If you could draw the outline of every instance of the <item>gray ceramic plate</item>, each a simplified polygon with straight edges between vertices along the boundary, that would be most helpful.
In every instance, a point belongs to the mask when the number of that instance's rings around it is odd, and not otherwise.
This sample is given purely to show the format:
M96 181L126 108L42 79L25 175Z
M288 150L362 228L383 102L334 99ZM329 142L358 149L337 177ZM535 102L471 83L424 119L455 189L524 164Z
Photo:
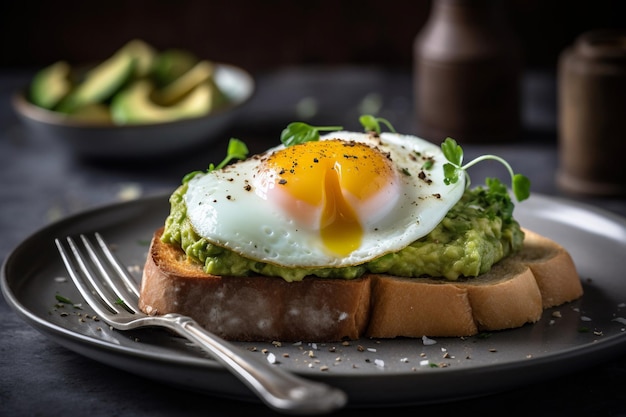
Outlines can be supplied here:
M276 345L257 343L240 343L243 348L253 349L255 355L264 355L262 348L275 354L280 366L302 375L340 387L347 392L352 407L429 403L486 395L585 368L622 354L626 346L626 281L622 279L621 260L626 252L626 220L595 208L557 199L535 195L526 202L517 205L516 214L523 226L540 232L562 243L573 255L584 283L585 295L578 301L546 311L538 323L521 328L468 338L438 338L425 342L421 339L362 340L346 344L328 344ZM71 283L56 278L66 276L53 242L55 237L100 231L109 242L117 244L120 257L129 265L138 267L134 273L138 281L152 231L162 224L169 209L166 195L105 207L74 216L45 228L24 241L6 258L2 272L2 291L10 306L27 323L63 346L93 359L142 376L198 391L245 400L257 400L243 384L186 341L159 330L145 330L122 333L90 319L79 320L78 314L90 313L88 305L81 310L55 307L55 295L59 294L77 302L82 301ZM554 311L560 312L561 318L553 318Z

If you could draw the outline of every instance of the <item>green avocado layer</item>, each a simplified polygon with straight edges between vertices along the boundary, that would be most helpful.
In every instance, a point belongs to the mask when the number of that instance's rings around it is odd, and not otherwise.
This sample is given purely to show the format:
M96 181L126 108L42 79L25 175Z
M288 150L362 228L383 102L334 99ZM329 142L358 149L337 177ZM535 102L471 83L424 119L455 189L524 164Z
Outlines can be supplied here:
M524 235L519 224L512 216L513 204L509 198L503 198L501 194L496 198L485 188L479 187L466 191L461 199L448 213L439 225L427 235L398 252L388 254L364 264L349 267L313 269L307 268L287 268L245 258L229 250L213 244L196 233L187 217L184 196L188 185L182 184L170 197L171 211L165 222L165 230L162 236L164 242L181 247L190 259L204 265L205 273L226 276L245 276L257 274L281 277L287 281L299 281L309 275L327 278L352 279L367 273L382 273L404 277L444 277L453 281L461 277L475 277L490 270L493 264L520 249L523 244Z

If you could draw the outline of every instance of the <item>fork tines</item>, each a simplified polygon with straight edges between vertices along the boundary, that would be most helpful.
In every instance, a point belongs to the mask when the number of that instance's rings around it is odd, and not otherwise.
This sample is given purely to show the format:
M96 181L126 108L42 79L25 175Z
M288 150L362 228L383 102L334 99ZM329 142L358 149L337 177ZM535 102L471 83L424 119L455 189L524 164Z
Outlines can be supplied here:
M102 316L113 313L118 314L124 312L136 313L139 293L136 283L109 247L100 234L95 233L95 245L84 235L80 235L82 250L72 237L66 237L66 245L59 239L54 240L67 270L72 280L87 303Z

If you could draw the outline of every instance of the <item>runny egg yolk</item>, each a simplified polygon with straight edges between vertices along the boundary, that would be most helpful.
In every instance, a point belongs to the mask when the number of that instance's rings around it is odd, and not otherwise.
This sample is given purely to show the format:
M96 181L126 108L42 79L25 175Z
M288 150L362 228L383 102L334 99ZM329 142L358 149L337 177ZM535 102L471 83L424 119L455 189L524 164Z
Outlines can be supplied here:
M304 226L312 230L318 230L322 244L330 251L338 255L346 256L360 246L364 233L364 220L369 217L380 215L381 211L390 210L380 206L392 203L390 196L397 182L396 173L390 158L379 150L364 143L338 140L325 140L308 142L283 149L272 154L265 162L265 169L275 172L274 185L268 188L268 197L276 201L300 227Z

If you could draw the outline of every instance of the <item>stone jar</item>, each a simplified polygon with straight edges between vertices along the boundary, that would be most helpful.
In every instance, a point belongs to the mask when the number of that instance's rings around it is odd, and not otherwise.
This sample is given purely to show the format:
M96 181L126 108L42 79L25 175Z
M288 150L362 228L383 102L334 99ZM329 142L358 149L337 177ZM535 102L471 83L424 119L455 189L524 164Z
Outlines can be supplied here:
M559 57L558 70L558 99L559 167L557 175L557 184L565 191L570 193L602 196L619 195L626 195L626 31L598 29L581 34L570 47L566 48Z

